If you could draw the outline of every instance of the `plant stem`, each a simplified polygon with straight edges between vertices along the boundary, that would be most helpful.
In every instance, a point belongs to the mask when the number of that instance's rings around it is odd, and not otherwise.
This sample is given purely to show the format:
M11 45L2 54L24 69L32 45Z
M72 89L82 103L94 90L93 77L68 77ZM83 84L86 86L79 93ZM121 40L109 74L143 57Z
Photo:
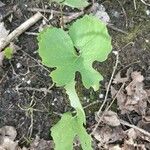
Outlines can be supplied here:
M71 105L77 112L80 111L82 112L82 118L85 124L86 121L85 118L85 113L82 106L78 96L75 89L75 83L73 80L69 85L68 83L65 87L67 95L68 94L70 101Z

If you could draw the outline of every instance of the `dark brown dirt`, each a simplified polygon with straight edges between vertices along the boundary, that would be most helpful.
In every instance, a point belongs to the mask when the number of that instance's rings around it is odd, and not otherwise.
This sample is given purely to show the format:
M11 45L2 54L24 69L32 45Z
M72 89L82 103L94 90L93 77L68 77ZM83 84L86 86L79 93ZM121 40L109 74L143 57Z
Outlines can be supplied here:
M41 137L47 139L51 138L50 135L50 128L59 120L59 115L69 109L69 105L63 88L58 88L54 86L50 77L49 74L51 70L40 65L40 59L37 52L37 43L36 36L28 35L24 33L14 42L22 48L16 52L11 60L5 60L3 65L0 69L0 127L7 125L12 125L18 130L18 139L22 142L28 143L33 136L34 138L37 133ZM146 10L150 10L149 8L140 2L137 2L137 10L134 10L133 2L130 0L121 1L122 6L116 1L109 0L107 1L97 1L106 7L106 10L110 16L112 23L116 28L119 28L129 33L127 35L111 29L109 28L110 35L112 36L113 42L113 50L119 51L119 65L117 70L122 70L123 75L130 66L134 70L141 71L145 78L145 88L150 88L150 42L147 40L150 40L150 15L146 15ZM17 11L15 11L14 16L11 22L6 17L5 21L7 28L12 31L27 19L33 15L33 13L26 11L26 5L33 7L42 7L49 4L40 1L18 0L14 0L12 4L10 0L1 0L7 5L0 9L0 11L4 14L10 9L16 5L17 5ZM105 83L109 81L115 61L115 57L112 53L104 63L95 63L95 68L102 73L105 79L101 86L101 89L95 93L93 90L86 90L80 83L77 87L78 93L82 100L84 106L96 100L102 101L99 97L101 93L105 94ZM87 109L88 122L87 123L89 127L94 124L94 112L98 110L99 106L97 104ZM39 22L27 31L33 32L37 32L37 27L39 26L40 22ZM42 91L35 91L42 88L49 88L49 93L45 93ZM53 21L55 25L57 21ZM16 90L21 87L23 89ZM122 9L126 10L124 13Z

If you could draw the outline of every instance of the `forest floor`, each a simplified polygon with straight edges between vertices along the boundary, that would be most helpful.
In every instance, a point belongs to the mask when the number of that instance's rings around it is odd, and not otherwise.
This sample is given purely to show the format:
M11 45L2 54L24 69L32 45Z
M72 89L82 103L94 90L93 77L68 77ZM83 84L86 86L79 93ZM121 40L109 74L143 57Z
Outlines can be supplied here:
M86 113L87 119L87 126L88 132L92 132L93 127L98 123L95 114L99 109L108 91L105 108L110 105L109 111L103 118L103 120L98 129L97 134L93 137L94 141L93 143L94 149L127 150L150 149L150 62L150 4L145 3L141 0L137 1L131 0L97 0L94 4L98 3L97 7L103 6L110 20L108 26L109 33L112 38L113 51L104 63L95 62L94 67L104 76L104 80L101 84L100 88L96 93L91 89L85 89L79 79L77 79L79 83L76 89ZM14 126L13 132L17 131L17 135L16 139L21 147L26 146L38 150L42 150L53 149L52 137L50 135L50 128L59 121L61 114L71 109L64 89L56 87L49 76L51 69L46 67L41 64L41 60L37 52L38 47L37 42L37 33L45 26L50 25L60 27L60 9L58 5L49 3L43 0L0 0L0 17L6 28L11 32L36 13L35 8L42 9L44 18L31 27L12 42L18 49L10 60L4 58L3 63L0 67L0 147L1 143L2 130L7 130L7 126ZM66 15L76 13L80 14L80 10L64 7L63 11ZM84 10L84 14L89 14L92 10L92 5ZM113 71L115 72L111 85L108 87ZM116 115L120 120L119 126L117 123ZM58 12L51 13L53 9ZM48 9L51 12L43 12ZM115 122L112 128L110 124ZM114 71L115 64L117 65ZM72 19L68 21L73 22ZM110 106L113 99L114 101ZM67 18L72 18L72 16Z

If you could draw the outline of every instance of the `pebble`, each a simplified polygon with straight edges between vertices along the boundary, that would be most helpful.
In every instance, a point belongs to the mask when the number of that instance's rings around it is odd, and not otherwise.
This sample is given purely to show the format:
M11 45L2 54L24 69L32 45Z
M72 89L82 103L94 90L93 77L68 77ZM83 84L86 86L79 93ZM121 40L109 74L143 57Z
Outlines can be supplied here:
M30 84L31 82L31 80L29 80L28 79L27 84Z
M104 94L99 94L99 98L101 99L104 98Z
M150 13L150 10L146 10L146 13L149 17Z
M17 68L21 68L19 67L23 66L19 63L17 63L16 66Z

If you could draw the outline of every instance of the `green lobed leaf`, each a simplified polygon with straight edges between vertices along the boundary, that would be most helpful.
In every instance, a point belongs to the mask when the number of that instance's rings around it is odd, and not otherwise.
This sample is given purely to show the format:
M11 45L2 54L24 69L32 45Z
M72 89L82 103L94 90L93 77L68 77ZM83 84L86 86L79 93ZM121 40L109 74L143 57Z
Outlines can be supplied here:
M39 53L42 58L42 63L49 67L57 67L50 75L55 83L59 86L64 86L74 82L75 74L77 71L81 73L83 83L86 88L93 87L97 91L99 87L99 83L103 78L92 66L94 61L99 61L101 62L105 60L112 49L111 44L111 39L109 35L105 24L103 24L100 20L93 16L86 15L82 18L78 20L71 26L69 30L69 34L61 29L53 28L49 28L40 33L38 38L39 42ZM79 51L79 55L77 54L76 49L80 50Z
M88 4L87 0L52 0L58 3L62 3L61 4L69 6L75 8L83 8L87 6L88 6L89 2Z
M76 116L72 117L73 116L69 113L64 113L60 121L53 127L51 129L52 134L51 134L54 140L55 144L55 150L72 150L73 148L73 142L76 136L77 137L78 137L81 142L82 149L85 150L92 150L91 143L92 139L91 138L87 133L84 127L82 122L78 121L78 113Z

